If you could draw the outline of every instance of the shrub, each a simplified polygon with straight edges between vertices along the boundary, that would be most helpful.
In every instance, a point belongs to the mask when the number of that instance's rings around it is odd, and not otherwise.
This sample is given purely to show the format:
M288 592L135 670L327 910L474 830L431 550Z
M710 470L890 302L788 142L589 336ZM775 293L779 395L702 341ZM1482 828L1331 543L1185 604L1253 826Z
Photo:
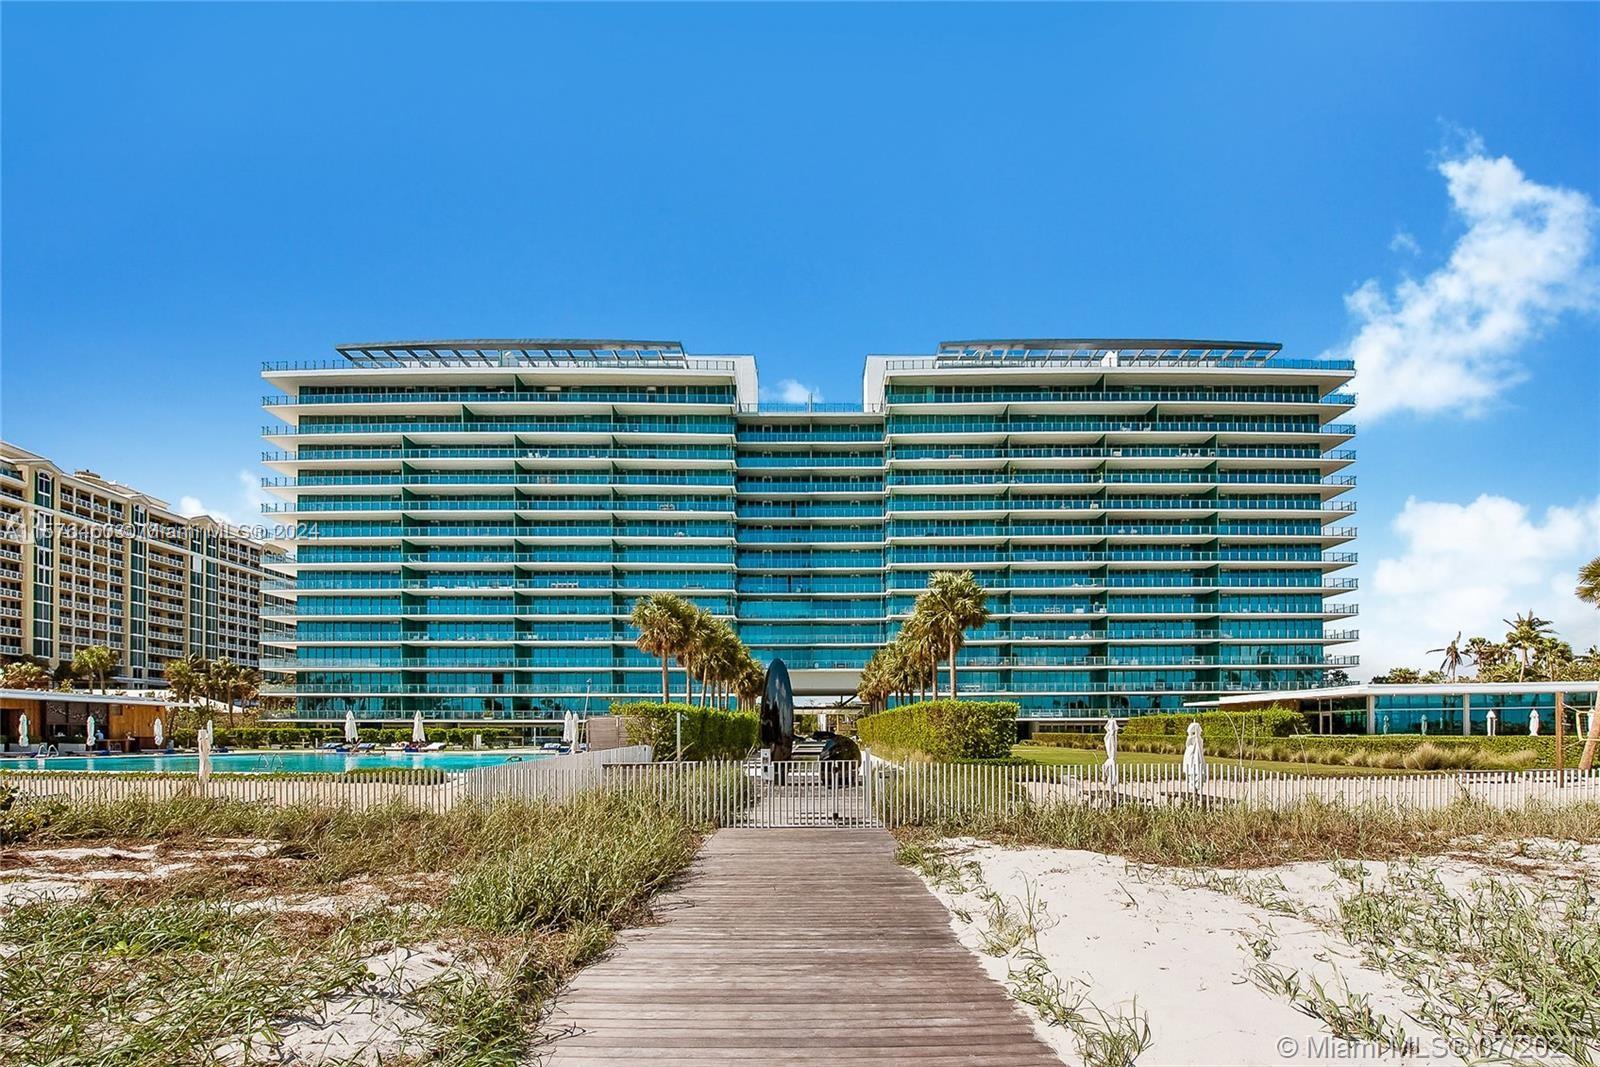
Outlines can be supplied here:
M678 735L678 715L682 715L681 730L684 760L695 761L744 758L759 741L759 721L753 713L678 703L638 701L613 703L612 714L622 717L630 745L651 745L659 758L675 755Z
M1494 769L1513 770L1554 767L1554 737L1427 735L1305 735L1244 742L1242 753L1246 759L1388 769ZM1138 753L1181 754L1185 743L1182 737L1124 732L1119 742L1120 751ZM1023 744L1097 750L1103 745L1103 734L1050 732L1036 736ZM1230 758L1241 752L1233 739L1220 739L1208 734L1206 738L1208 756ZM1567 765L1574 766L1582 744L1575 746L1568 740Z
M1016 740L1016 717L1019 706L1014 702L942 699L907 705L864 717L857 721L858 736L863 745L889 758L914 758L936 761L971 759L994 759L1006 757Z
M1191 722L1199 721L1206 741L1214 739L1235 742L1240 738L1287 737L1305 732L1305 718L1299 711L1279 706L1264 709L1238 712L1230 711L1206 711L1198 713L1164 713L1133 716L1126 721L1123 733L1127 735L1154 735L1184 737Z

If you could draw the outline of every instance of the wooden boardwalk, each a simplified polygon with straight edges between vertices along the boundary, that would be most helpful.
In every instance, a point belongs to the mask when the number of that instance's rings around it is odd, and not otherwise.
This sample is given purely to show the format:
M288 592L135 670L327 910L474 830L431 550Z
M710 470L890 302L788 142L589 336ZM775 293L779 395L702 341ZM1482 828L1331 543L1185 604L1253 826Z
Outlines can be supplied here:
M948 913L914 874L894 863L892 838L883 830L723 829L712 837L681 887L658 901L659 925L626 932L610 956L582 972L557 1002L550 1029L569 1031L543 1050L551 1067L752 1062L784 1064L889 1064L1060 1067L1061 1061L1034 1033L1030 1022L952 934Z

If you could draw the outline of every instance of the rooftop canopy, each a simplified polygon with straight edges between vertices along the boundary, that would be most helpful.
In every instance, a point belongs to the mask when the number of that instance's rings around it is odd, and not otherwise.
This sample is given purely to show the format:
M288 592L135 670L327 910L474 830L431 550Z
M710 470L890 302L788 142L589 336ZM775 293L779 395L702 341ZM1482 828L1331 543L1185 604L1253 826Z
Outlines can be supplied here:
M366 367L464 366L511 367L547 364L596 364L642 366L686 366L687 357L680 342L670 341L599 339L464 339L355 343L336 346L337 351L352 365Z
M1036 338L1032 339L996 339L941 342L937 354L941 361L989 361L1064 360L1099 361L1110 355L1116 355L1121 363L1158 360L1165 362L1265 361L1281 352L1281 344L1265 342L1184 339L1118 338Z

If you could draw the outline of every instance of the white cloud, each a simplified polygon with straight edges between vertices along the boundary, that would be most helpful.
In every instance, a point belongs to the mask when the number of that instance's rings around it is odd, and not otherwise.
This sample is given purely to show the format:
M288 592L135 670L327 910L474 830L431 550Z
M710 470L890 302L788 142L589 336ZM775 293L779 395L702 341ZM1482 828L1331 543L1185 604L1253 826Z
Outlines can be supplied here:
M1377 280L1369 280L1346 296L1346 304L1359 325L1354 339L1327 354L1356 360L1360 405L1357 414L1367 422L1397 411L1482 413L1496 396L1526 376L1516 353L1566 312L1595 310L1600 292L1592 260L1598 211L1584 193L1530 181L1509 157L1488 157L1480 141L1473 137L1459 154L1439 162L1454 212L1467 227L1445 263L1420 280L1406 278L1388 292Z
M233 504L227 507L216 507L208 505L195 495L185 495L180 497L177 508L179 514L188 517L207 514L226 524L234 526L254 526L262 524L261 505L272 499L259 484L259 478L249 470L241 469L236 474L238 494Z
M1389 244L1390 250L1415 256L1421 254L1421 247L1414 235L1404 230L1397 230Z
M1467 504L1409 499L1392 526L1404 545L1399 556L1378 561L1361 607L1362 676L1380 673L1392 666L1437 667L1425 653L1448 642L1458 632L1500 639L1506 628L1502 620L1527 610L1552 621L1560 634L1579 650L1600 641L1600 612L1578 600L1573 592L1579 566L1600 551L1600 500L1547 509L1542 516L1532 514L1525 505L1501 496L1483 495Z
M820 392L796 379L788 378L779 381L774 389L762 389L762 398L771 401L794 403L821 402L822 398Z

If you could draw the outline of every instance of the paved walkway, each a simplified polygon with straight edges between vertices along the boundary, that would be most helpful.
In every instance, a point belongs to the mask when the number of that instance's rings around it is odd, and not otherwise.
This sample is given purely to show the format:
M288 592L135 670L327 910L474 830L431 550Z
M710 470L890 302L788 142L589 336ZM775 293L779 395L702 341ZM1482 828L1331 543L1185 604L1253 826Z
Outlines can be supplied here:
M611 956L582 972L557 1004L550 1026L572 1031L546 1048L552 1067L748 1062L829 1064L994 1065L998 1067L1060 1067L1060 1061L1034 1033L1029 1021L954 937L946 910L911 872L894 863L892 838L883 830L723 829L711 838L680 889L658 901L661 924L625 933Z

